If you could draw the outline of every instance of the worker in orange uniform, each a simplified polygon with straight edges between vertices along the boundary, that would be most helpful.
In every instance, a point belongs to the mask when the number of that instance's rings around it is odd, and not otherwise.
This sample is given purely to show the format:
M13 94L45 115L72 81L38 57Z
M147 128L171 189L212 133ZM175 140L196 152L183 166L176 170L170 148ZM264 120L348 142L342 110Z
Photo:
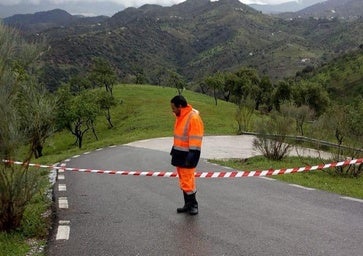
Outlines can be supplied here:
M171 99L171 108L176 117L174 128L174 140L172 149L170 153L172 157L171 164L176 167L179 179L179 186L183 192L184 200L184 206L176 209L178 213L189 213L190 215L194 215L198 214L198 203L196 199L196 190L195 175L196 167L200 158L203 134L204 132L204 127L203 122L197 110L193 109L191 105L187 103L186 99L181 95L177 95Z

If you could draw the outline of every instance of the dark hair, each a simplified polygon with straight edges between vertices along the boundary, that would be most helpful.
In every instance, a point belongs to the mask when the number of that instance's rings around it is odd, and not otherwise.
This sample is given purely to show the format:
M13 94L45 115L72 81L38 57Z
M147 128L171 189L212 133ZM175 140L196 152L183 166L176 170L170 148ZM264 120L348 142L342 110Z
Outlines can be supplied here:
M176 96L171 99L171 103L172 103L177 107L186 107L187 105L188 104L186 99L181 95L178 95Z

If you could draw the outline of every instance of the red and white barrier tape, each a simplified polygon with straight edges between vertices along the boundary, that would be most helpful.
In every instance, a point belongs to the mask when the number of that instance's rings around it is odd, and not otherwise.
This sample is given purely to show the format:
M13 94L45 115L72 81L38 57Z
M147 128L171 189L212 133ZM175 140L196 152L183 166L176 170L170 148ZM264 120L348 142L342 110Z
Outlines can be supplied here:
M194 177L201 178L229 178L252 177L260 177L294 173L311 171L350 165L356 164L358 165L363 163L363 158L359 159L349 160L327 164L323 164L314 166L309 166L297 168L278 169L274 170L272 169L268 170L242 171L202 172L196 172ZM39 168L50 168L60 170L80 172L88 173L109 174L129 175L134 176L140 176L163 177L177 177L177 172L159 171L151 171L153 170L145 171L132 171L126 170L122 171L112 170L96 170L90 169L72 168L59 166L47 165L35 164L29 163L28 166ZM3 162L11 164L19 165L23 165L26 163L15 161L7 160L3 160Z

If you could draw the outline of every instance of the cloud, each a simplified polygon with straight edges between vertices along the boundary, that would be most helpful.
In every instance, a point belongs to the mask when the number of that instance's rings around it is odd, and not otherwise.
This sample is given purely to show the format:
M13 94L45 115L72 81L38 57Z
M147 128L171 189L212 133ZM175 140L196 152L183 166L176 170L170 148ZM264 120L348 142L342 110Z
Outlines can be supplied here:
M272 5L276 4L280 4L288 2L298 2L302 0L240 0L242 3L247 4L268 4Z
M59 4L66 4L71 3L73 4L78 2L81 3L88 3L93 4L91 3L109 2L126 5L126 4L131 6L142 5L146 3L154 4L157 3L162 4L160 5L167 4L174 4L179 3L185 1L183 0L0 0L0 4L5 5L27 4L32 4L36 5L44 3Z

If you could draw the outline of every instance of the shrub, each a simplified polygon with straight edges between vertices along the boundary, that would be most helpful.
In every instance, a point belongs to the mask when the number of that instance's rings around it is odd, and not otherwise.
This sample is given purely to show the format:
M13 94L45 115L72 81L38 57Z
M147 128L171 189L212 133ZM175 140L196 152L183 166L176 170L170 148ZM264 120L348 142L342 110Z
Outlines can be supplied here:
M291 147L287 142L287 135L291 132L293 120L286 116L280 116L276 114L272 114L271 118L262 120L257 123L256 131L258 132L257 136L253 141L253 149L257 150L263 154L267 158L273 160L280 160L284 158L290 151Z
M11 164L2 164L0 167L0 230L6 231L8 232L19 227L20 227L24 212L27 204L39 190L40 186L40 174L34 171L30 171L27 165L16 166Z

